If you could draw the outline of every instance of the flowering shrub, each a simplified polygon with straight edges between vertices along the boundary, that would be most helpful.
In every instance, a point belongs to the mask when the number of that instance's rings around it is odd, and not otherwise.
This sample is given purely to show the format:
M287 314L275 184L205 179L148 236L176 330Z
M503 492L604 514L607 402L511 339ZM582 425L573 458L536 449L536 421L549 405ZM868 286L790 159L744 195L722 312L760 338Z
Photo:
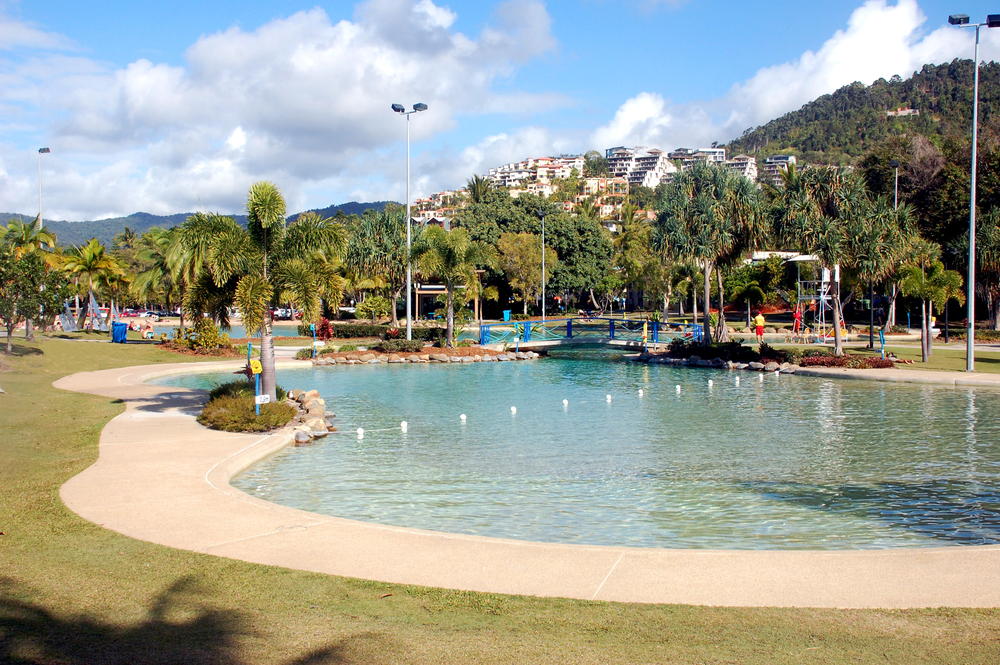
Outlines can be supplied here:
M842 356L820 355L803 356L798 364L802 367L838 367L854 369L894 368L895 364L892 360L879 358L846 354Z

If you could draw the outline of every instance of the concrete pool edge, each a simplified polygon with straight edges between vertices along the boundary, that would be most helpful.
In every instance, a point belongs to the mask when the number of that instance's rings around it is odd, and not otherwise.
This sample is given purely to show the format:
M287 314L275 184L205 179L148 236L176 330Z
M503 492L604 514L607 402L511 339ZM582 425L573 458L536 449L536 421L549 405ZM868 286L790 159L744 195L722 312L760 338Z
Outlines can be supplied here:
M851 551L747 551L643 549L535 543L441 533L358 522L291 509L252 497L228 485L231 476L287 445L288 435L241 435L210 431L197 424L192 414L203 399L203 392L146 383L152 378L169 374L237 369L242 361L142 366L71 375L55 382L55 387L123 399L127 410L107 424L101 434L98 461L60 488L62 501L80 516L124 535L168 546L269 565L388 582L499 593L629 602L743 606L834 607L997 607L1000 602L1000 546ZM282 362L279 367L309 367L306 363Z

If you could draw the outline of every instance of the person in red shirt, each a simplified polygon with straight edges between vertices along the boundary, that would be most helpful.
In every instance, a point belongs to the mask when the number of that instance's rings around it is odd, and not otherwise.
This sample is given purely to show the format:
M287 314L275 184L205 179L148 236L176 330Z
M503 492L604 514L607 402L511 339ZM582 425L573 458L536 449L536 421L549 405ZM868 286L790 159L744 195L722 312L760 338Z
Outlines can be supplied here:
M801 332L802 326L802 313L799 307L796 307L793 313L793 333L798 334Z

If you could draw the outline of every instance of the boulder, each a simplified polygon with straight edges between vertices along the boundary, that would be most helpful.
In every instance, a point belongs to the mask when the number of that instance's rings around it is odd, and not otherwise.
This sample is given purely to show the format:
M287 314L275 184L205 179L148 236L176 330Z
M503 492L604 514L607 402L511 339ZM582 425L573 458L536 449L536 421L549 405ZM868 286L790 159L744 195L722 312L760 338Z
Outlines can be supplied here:
M304 431L296 431L294 437L295 443L305 443L309 442L312 438L310 434Z
M341 357L339 357L334 360L338 364L348 364L349 360L349 359Z
M493 355L487 355L482 358L486 362L495 362L497 361L497 357Z
M767 334L776 334L777 332L778 331L774 328L772 327L768 327L763 330Z
M388 357L387 362L397 364L407 362L396 354L390 354Z
M741 370L745 370L750 366L746 363L742 363L742 362L736 364L736 369Z
M326 422L323 418L309 416L303 419L303 424L311 431L326 430Z
M325 410L319 406L308 409L305 414L310 417L325 418Z
M779 370L784 371L790 366L790 363L786 362L784 362L779 365Z
M777 371L779 368L779 363L771 361L767 363L764 367L764 371L771 372Z
M502 353L498 355L497 354L496 359L498 361L508 361L509 359L507 354L506 353Z
M370 361L375 358L374 354L368 353L362 354L364 355L359 356L358 360L364 363L366 363Z
M721 358L717 358L712 361L712 365L716 367L720 367L720 368L728 366L728 361Z
M765 367L762 363L754 361L749 363L749 367L750 369L759 371L761 370Z
M309 435L314 438L325 438L328 434L328 429L324 428L320 430L309 431Z
M525 352L519 352L519 351L514 354L516 360L524 360L528 358L528 357Z
M701 359L701 357L697 355L691 355L687 360L689 364L697 364Z
M481 362L483 359L481 355L473 355L472 358L474 362Z
M744 327L741 331L742 333L747 334L751 334L753 331L748 327Z
M379 358L375 357L367 361L367 364L381 364L383 361Z
M298 401L300 397L305 394L303 390L299 389L293 389L287 394L291 399Z
M471 363L475 362L475 358L471 356L464 356L463 358L462 356L459 362L466 363Z
M461 356L450 356L449 358L449 362L455 363L459 363L463 361Z
M431 361L440 362L449 362L449 357L444 354L432 354L428 357Z
M320 394L318 390L310 390L302 394L302 399L298 401L304 401L310 398L319 398Z
M701 359L697 362L697 366L704 367L710 367L714 366L714 361L712 360L705 359Z
M800 367L796 364L791 364L785 368L781 370L783 373L794 374Z

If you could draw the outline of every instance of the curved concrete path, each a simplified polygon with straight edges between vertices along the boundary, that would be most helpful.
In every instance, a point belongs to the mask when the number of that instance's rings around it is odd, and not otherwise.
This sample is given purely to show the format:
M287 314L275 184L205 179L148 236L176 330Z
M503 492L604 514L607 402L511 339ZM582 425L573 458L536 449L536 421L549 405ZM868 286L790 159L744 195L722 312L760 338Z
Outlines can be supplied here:
M124 399L127 411L112 420L101 433L98 462L62 486L61 497L69 508L86 519L130 537L179 548L258 563L373 580L487 592L630 602L737 606L870 607L1000 606L1000 546L871 551L722 551L598 547L525 542L458 535L371 524L308 513L259 500L229 486L231 476L287 444L288 435L240 435L209 431L196 423L194 416L204 399L204 392L146 384L147 379L165 374L238 368L239 362L145 366L76 374L56 381L55 387Z

